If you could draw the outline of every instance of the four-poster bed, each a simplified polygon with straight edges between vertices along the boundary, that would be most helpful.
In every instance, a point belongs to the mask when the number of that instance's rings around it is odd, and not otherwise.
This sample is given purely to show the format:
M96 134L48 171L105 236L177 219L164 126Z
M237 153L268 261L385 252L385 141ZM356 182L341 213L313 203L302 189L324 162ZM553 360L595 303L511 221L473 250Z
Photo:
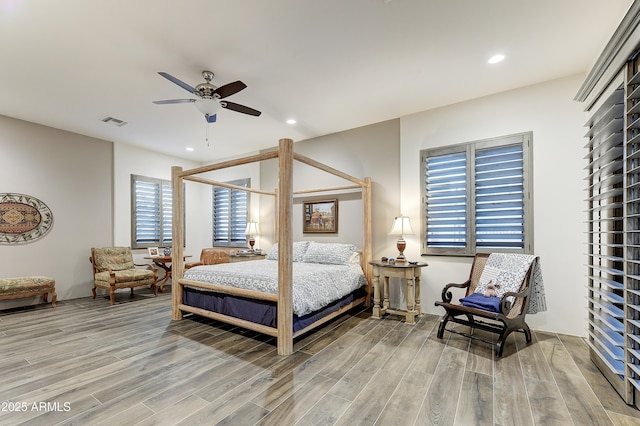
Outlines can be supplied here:
M225 187L276 197L276 235L278 244L277 251L277 294L213 283L207 283L184 278L184 267L181 261L174 261L172 293L172 319L177 320L181 319L184 313L192 313L221 321L276 337L278 354L287 356L293 352L293 338L315 328L352 307L364 303L368 306L370 302L372 272L369 263L372 257L371 196L371 178L360 179L299 154L293 153L293 141L289 139L280 139L278 150L183 171L181 167L172 167L173 203L173 259L182 259L184 243L184 191L184 180ZM360 258L366 280L365 291L342 303L329 314L318 319L314 317L309 324L295 332L293 326L293 244L292 215L294 194L313 193L354 189L361 189L363 208L363 239ZM200 307L186 304L184 298L185 287L203 292L208 291L263 303L270 303L277 305L277 327L272 327ZM278 189L272 192L235 186L194 176L201 173L278 158ZM293 191L293 166L294 160L313 167L351 182L349 185ZM245 266L252 262L244 262Z

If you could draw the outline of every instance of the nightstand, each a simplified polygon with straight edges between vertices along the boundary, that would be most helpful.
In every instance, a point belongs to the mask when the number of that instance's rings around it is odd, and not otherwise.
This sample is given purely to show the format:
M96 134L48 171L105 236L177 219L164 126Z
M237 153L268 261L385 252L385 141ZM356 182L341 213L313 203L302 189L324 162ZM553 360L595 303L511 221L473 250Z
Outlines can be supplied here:
M249 254L229 254L229 262L232 263L248 261L255 260L262 260L266 258L266 254L262 254L253 253Z
M375 261L370 263L373 267L374 306L372 316L375 318L380 318L387 313L405 315L405 322L408 324L415 324L415 317L421 315L420 288L420 280L421 268L429 265L423 262L411 263L407 262L401 263L397 263L379 262ZM406 284L405 293L407 310L398 310L389 308L389 278L397 277L405 280ZM381 307L380 276L384 280L383 284L382 305Z

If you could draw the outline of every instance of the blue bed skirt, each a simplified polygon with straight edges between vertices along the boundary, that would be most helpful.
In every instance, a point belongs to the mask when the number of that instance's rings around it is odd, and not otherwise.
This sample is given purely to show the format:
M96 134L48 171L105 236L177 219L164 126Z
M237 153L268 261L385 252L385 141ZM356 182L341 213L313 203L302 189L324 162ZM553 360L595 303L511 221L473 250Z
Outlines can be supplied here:
M226 315L271 327L277 328L277 308L274 303L209 291L196 289L183 286L183 304ZM312 324L327 315L336 311L357 299L366 295L366 291L361 288L334 302L322 309L300 317L294 314L293 331L296 332Z

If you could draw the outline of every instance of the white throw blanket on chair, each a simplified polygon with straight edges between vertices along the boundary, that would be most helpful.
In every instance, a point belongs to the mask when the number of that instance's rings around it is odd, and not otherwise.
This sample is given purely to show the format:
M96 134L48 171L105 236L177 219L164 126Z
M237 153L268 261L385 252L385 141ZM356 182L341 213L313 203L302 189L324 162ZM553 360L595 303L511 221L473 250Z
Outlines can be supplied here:
M531 264L537 256L533 255L502 253L492 253L487 260L479 281L476 292L485 294L488 283L493 282L498 298L507 292L518 292L521 286L526 274L529 269ZM528 314L534 314L538 312L546 311L546 302L543 282L540 261L538 260L535 265L531 278L531 292L529 302Z

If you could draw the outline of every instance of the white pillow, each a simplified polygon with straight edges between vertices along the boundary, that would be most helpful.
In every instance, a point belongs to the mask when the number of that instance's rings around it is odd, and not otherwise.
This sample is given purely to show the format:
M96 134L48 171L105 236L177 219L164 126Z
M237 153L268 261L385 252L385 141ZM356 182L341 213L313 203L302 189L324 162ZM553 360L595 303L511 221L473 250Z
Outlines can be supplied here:
M353 258L353 254L358 251L357 247L351 244L337 243L320 243L313 241L311 241L303 257L303 262L310 263L337 264L350 264Z
M293 245L292 262L303 262L303 257L309 245L309 241L300 241L298 242L294 242ZM271 248L266 258L270 260L278 260L278 243L275 243Z

